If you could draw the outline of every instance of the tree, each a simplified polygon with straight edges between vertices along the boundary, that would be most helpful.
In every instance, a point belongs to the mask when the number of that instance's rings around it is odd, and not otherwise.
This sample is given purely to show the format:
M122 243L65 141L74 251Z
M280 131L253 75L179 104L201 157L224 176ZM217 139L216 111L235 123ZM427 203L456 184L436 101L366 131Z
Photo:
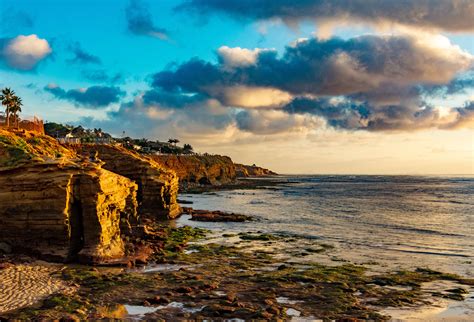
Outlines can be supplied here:
M168 143L173 144L175 147L176 145L176 144L180 142L178 139L174 139L170 138L168 141Z
M23 105L22 100L20 97L16 96L13 97L12 105L10 109L10 113L13 115L17 128L19 127L19 118L18 113L22 112L21 106L22 107Z
M9 88L3 88L1 96L0 94L0 99L3 105L5 106L6 122L7 127L9 127L9 121L11 109L14 103L15 92Z
M189 154L193 153L193 147L189 144L184 144L183 149L183 153L185 154Z

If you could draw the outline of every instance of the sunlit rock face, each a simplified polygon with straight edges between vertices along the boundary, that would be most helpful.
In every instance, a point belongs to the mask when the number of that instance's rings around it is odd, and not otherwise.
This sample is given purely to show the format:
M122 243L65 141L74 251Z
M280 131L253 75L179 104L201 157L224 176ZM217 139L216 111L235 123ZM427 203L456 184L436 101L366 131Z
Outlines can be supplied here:
M236 179L235 167L233 161L228 156L212 155L155 155L150 157L164 166L169 168L175 171L182 182L189 183L212 184L212 185L228 183Z
M79 153L86 157L96 157L103 162L103 168L128 178L137 183L138 187L137 195L138 205L138 211L140 215L156 217L163 219L176 217L182 212L176 200L179 186L179 182L178 177L175 172L165 167L150 159L119 146L101 145L82 145L77 148Z
M244 177L263 176L276 175L276 173L268 169L267 169L253 165L235 164L237 177Z
M137 187L135 183L129 179L106 170L102 169L93 169L93 170L82 173L75 177L73 196L73 201L69 203L71 215L74 211L82 212L82 225L88 229L83 229L84 245L78 255L88 261L100 260L116 257L122 257L124 254L124 244L120 234L130 234L130 224L137 224L137 208L136 193Z
M12 245L39 251L44 254L55 255L59 258L72 259L78 258L87 262L100 262L124 256L124 246L121 237L121 218L127 221L136 219L136 185L130 180L98 167L78 168L70 166L66 168L56 165L37 164L30 167L26 166L1 172L0 181L0 239L9 241Z
M0 241L10 244L14 251L24 251L34 253L44 258L62 261L67 260L74 260L97 263L115 260L124 257L124 245L121 235L130 233L131 226L137 223L137 204L136 197L137 185L131 180L101 168L101 165L76 158L74 151L69 151L58 145L55 141L43 136L18 136L2 130L0 136ZM55 150L58 158L51 156Z

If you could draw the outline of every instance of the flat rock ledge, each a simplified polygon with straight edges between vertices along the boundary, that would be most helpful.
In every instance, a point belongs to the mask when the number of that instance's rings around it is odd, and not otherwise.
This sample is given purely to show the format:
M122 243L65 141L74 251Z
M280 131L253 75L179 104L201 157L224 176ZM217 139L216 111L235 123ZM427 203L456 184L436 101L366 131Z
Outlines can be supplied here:
M242 222L251 221L254 219L250 216L233 213L229 213L220 211L198 210L186 207L183 207L183 213L191 215L191 220L195 221L214 222Z

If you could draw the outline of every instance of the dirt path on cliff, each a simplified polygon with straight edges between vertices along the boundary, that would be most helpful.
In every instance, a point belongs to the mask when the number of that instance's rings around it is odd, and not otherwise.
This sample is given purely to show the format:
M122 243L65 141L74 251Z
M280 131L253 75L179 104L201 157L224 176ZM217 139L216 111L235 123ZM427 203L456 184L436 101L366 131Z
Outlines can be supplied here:
M73 288L69 286L62 281L51 276L51 273L57 271L60 267L56 266L37 264L22 264L11 266L0 270L0 313L11 311L20 308L32 305L52 294L68 292L72 292Z

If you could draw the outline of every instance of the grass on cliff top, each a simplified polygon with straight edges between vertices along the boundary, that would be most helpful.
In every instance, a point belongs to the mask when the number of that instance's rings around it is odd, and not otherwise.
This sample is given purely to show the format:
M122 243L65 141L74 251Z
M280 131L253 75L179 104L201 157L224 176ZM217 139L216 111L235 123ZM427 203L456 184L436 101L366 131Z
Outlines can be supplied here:
M0 167L12 168L17 167L24 163L34 160L43 160L46 158L54 159L64 157L73 157L75 153L63 147L54 139L50 137L36 134L32 132L16 133L4 130L0 130Z

